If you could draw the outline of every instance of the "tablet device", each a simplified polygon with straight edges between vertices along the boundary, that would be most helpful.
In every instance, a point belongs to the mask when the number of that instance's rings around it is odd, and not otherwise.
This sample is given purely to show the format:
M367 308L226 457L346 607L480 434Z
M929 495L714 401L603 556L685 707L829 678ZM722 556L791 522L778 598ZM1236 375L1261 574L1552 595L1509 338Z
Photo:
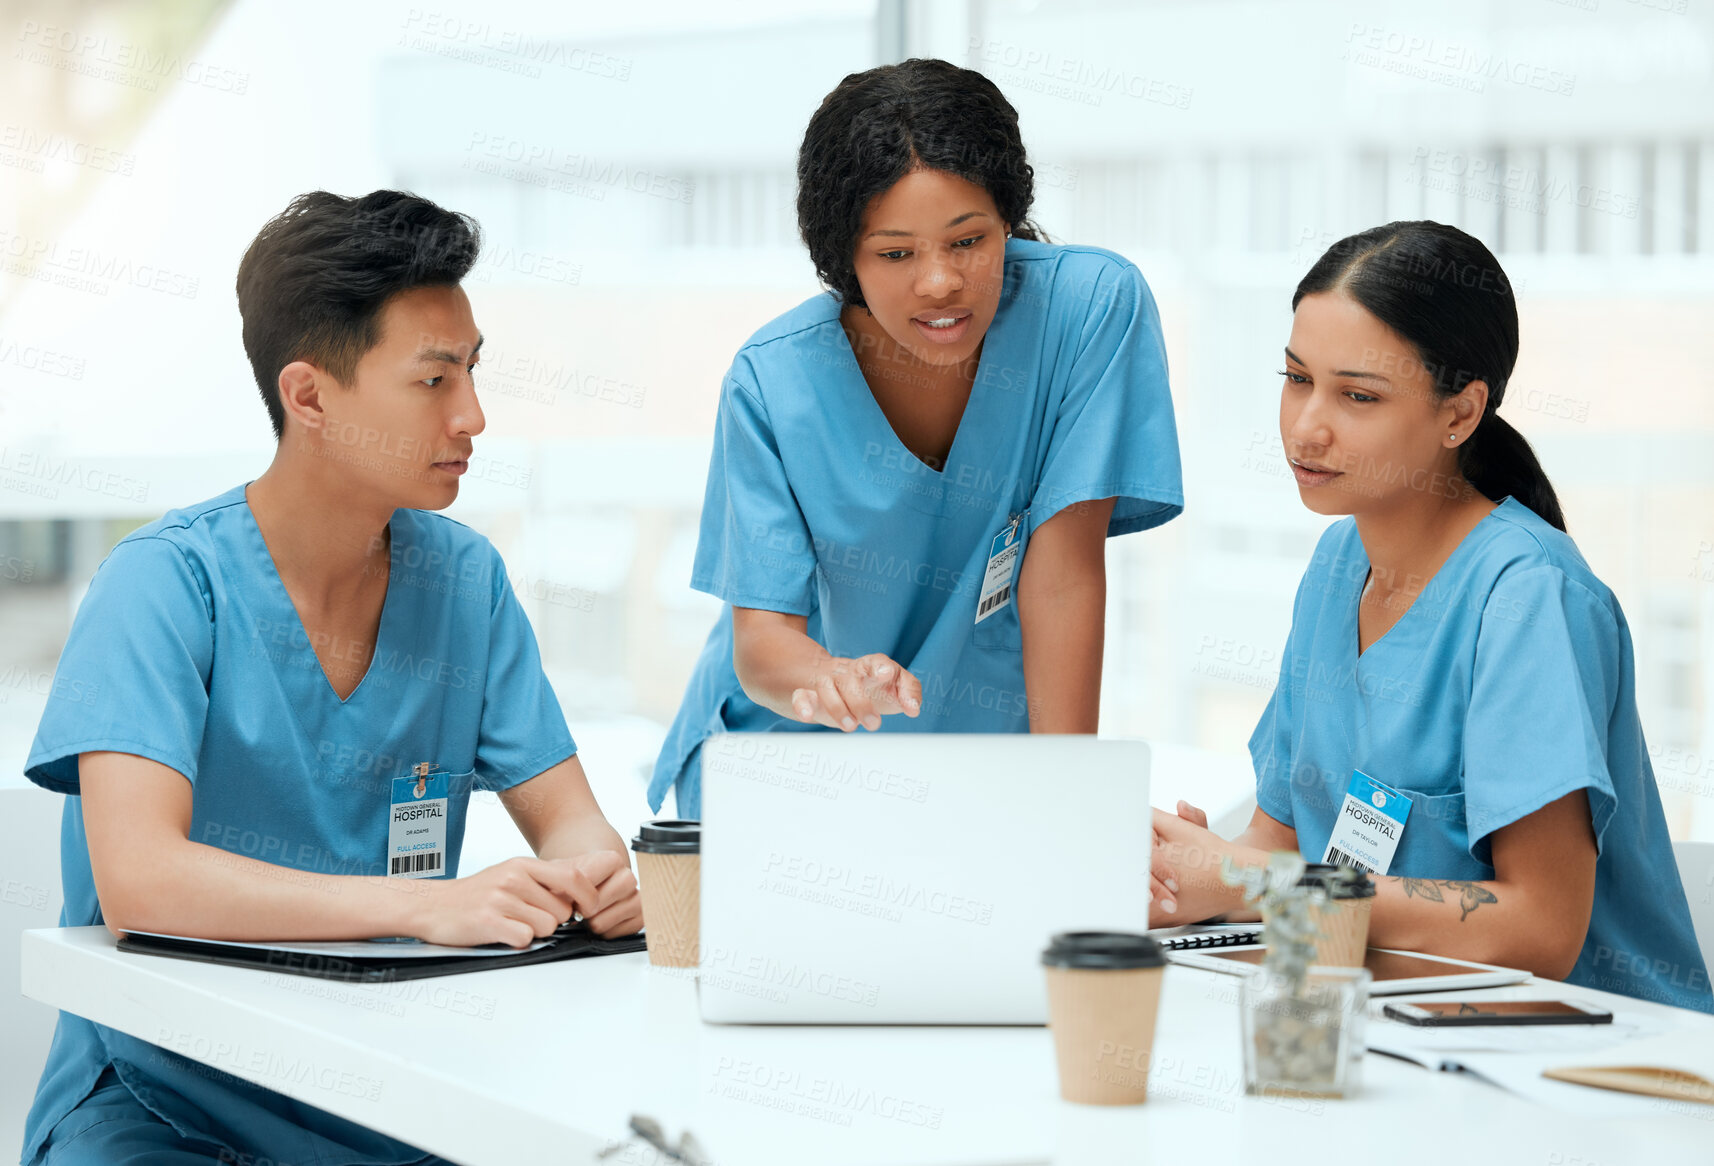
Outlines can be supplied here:
M1558 1000L1490 1000L1476 1001L1443 1000L1390 1003L1384 1006L1383 1015L1407 1024L1428 1027L1496 1026L1566 1024L1611 1024L1614 1018L1611 1011L1578 1001Z
M1365 965L1371 974L1370 996L1503 986L1529 980L1531 972L1426 954L1370 947L1367 951ZM1265 950L1261 944L1213 951L1168 951L1169 959L1174 963L1235 975L1248 974L1260 966Z

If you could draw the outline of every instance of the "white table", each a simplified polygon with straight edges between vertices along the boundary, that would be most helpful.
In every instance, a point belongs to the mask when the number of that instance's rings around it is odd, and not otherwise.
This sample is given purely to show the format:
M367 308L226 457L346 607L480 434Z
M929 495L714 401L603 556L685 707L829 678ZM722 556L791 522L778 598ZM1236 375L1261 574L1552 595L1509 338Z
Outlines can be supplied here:
M642 953L371 987L121 953L102 927L25 932L22 959L23 994L230 1071L471 1166L528 1162L581 1163L625 1139L630 1114L660 1119L672 1139L687 1126L719 1166L837 1164L1210 1163L1532 1163L1706 1162L1714 1159L1714 1107L1703 1117L1663 1103L1650 1116L1601 1119L1540 1106L1480 1082L1368 1054L1362 1096L1345 1101L1264 1100L1243 1095L1233 978L1180 967L1168 971L1148 1105L1097 1110L1058 1101L1049 1033L1041 1028L780 1028L707 1026L698 1021L691 975L649 967ZM1676 1023L1705 1026L1714 1041L1714 1018L1539 981L1467 996L1573 995L1617 1008L1662 1011ZM635 1140L602 1160L610 1166L650 1166L664 1159Z

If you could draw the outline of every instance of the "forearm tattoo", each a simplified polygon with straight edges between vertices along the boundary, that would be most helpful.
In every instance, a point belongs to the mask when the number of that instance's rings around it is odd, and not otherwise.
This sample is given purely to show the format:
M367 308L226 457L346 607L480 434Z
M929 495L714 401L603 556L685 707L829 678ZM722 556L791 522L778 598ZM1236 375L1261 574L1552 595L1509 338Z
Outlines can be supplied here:
M1456 890L1459 894L1459 904L1461 908L1460 922L1465 921L1471 913L1483 904L1497 903L1498 899L1494 892L1480 883L1460 880L1432 880L1413 878L1400 878L1406 898L1416 897L1435 902L1446 902L1444 890Z

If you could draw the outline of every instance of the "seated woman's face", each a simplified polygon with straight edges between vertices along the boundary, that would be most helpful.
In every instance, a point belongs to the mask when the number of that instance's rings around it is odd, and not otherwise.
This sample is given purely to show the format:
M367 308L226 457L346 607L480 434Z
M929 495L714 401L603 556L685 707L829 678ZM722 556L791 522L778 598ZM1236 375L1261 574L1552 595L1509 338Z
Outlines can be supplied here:
M859 230L853 265L866 305L891 340L925 363L955 366L975 354L997 310L1002 280L1006 231L991 195L981 187L942 171L914 170L870 202Z
M1280 409L1280 429L1284 450L1305 505L1317 514L1338 515L1378 512L1423 490L1448 498L1465 498L1469 489L1455 476L1456 458L1445 442L1453 414L1450 398L1441 398L1414 347L1348 296L1336 291L1306 296L1297 307L1287 349Z

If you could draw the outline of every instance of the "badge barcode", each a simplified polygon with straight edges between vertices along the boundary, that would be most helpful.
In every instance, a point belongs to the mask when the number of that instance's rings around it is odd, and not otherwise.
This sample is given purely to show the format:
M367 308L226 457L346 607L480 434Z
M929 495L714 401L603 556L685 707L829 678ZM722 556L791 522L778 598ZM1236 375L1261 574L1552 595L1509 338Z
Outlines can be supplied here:
M1006 601L1011 593L1009 584L982 602L979 609L979 615L984 615Z
M396 875L422 872L426 870L439 870L441 866L441 854L437 852L425 852L412 855L398 856L391 859L390 875Z
M1328 848L1327 862L1338 865L1353 867L1373 874L1373 869L1365 863L1351 855L1335 847Z

